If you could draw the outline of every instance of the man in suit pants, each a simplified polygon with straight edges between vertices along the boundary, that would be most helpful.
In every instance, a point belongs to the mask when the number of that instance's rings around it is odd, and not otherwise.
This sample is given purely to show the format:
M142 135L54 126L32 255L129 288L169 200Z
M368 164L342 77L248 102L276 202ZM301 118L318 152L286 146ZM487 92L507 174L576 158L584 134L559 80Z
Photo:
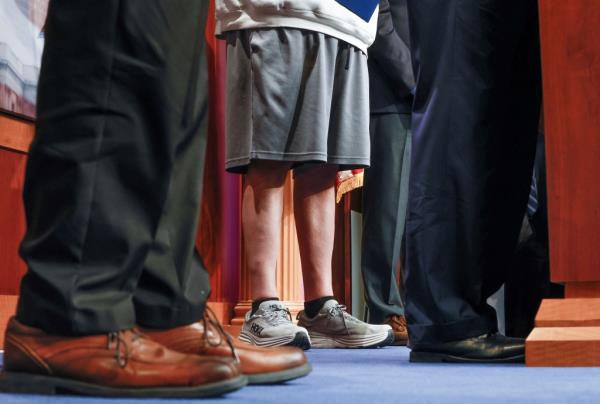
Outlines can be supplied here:
M39 83L36 137L30 149L24 190L27 230L20 252L29 268L22 282L16 318L10 319L5 338L4 370L0 375L0 390L52 394L64 392L101 396L190 397L217 395L240 388L248 381L264 382L288 379L290 369L296 378L308 369L301 350L261 350L245 347L237 348L214 319L204 316L209 290L208 274L194 248L201 196L208 110L206 55L204 26L208 13L208 1L166 0L106 0L99 2L51 1L45 30L46 40Z
M412 105L412 91L414 84L409 46L409 32L406 0L382 0L380 4L377 38L369 50L370 99L371 107L371 167L365 170L365 182L363 192L363 237L362 270L370 323L387 323L393 327L396 344L406 344L407 336L403 305L399 288L397 272L405 224L410 158L410 117Z
M503 362L516 362L524 360L524 342L519 339L510 339L498 334L496 312L485 302L505 281L509 261L514 252L527 203L535 152L541 93L539 43L536 0L408 0L411 36L411 46L417 83L413 113L412 160L407 221L406 309L412 361Z

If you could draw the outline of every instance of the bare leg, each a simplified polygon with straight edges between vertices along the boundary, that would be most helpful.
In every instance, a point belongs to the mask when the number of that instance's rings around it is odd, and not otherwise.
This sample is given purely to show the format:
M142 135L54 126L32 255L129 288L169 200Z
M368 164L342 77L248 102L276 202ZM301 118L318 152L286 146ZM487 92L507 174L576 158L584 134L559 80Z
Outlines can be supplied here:
M333 296L332 281L332 270L331 266L335 231L335 180L338 169L337 165L322 165L306 168L296 178L294 184L294 210L302 265L305 300L313 300L325 296Z
M242 220L247 266L250 275L251 291L251 299L255 300L266 297L277 297L276 278L276 262L279 249L283 202L283 187L286 177L291 165L285 162L265 161L254 161L249 167L246 177L243 191L242 214Z

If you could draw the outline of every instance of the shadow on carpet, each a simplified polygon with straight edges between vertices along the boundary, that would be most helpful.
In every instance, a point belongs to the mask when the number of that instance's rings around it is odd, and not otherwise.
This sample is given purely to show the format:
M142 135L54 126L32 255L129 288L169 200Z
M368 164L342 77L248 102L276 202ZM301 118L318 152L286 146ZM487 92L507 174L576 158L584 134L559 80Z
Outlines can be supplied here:
M373 350L309 350L307 354L315 370L307 377L281 385L269 386L250 386L221 398L198 400L159 400L104 399L67 396L50 397L6 394L0 394L0 404L41 402L45 403L78 404L176 403L196 402L225 404L234 403L296 403L300 404L403 403L535 403L600 403L600 368L526 368L522 365L492 365L410 364L408 360L408 349L399 346Z

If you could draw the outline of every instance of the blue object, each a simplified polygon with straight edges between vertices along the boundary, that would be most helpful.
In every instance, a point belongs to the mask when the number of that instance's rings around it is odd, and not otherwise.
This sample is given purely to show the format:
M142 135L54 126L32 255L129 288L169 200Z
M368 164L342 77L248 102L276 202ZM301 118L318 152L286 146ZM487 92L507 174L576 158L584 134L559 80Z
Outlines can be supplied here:
M467 365L445 364L408 364L409 349L402 347L387 347L381 349L349 350L339 349L313 349L305 352L313 365L313 372L306 377L278 385L261 385L249 386L220 398L196 400L176 399L149 400L145 399L104 399L73 396L58 396L50 397L0 393L0 403L11 404L242 404L400 404L404 403L417 404L520 404L543 403L598 404L600 395L600 368L528 368L523 365Z
M528 203L527 208L527 212L530 217L534 215L537 212L539 204L538 199L538 193L537 180L535 170L532 178L532 182L530 187L530 191Z
M369 22L374 13L376 8L379 3L379 0L335 0L339 3L361 18L367 22Z

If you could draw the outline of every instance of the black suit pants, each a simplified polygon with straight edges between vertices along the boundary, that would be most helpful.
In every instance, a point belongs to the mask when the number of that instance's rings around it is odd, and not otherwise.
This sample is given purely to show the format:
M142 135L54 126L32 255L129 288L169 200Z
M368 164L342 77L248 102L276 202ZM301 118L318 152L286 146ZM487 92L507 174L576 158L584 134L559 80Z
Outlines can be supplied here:
M534 158L541 92L537 8L535 0L408 0L413 58L418 79L413 114L413 148L407 219L406 312L411 343L437 343L476 336L497 330L496 312L485 302L505 281L509 261L514 252L527 201Z
M79 0L51 0L46 28L46 44L39 83L36 137L29 154L24 195L28 230L21 246L21 255L29 267L22 283L17 315L21 322L58 334L94 334L129 328L137 323L149 327L167 328L201 319L209 290L208 279L200 258L194 251L202 184L207 115L207 75L205 63L204 23L208 9L208 1L166 0L105 0L98 2L83 2Z

